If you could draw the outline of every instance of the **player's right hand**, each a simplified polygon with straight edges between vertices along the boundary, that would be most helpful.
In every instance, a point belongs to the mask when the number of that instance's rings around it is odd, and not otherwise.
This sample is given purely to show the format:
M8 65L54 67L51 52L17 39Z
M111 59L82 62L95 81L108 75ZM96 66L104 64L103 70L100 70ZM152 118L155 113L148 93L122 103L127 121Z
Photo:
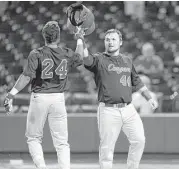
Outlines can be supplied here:
M9 93L8 93L5 98L4 102L3 106L4 105L5 110L8 115L10 115L12 113L13 107L12 102L13 104L13 95L12 95Z
M154 110L158 108L158 103L153 99L151 99L148 101L152 108Z
M85 33L83 28L79 27L77 27L77 32L75 34L75 39L77 40L78 39L82 39L84 42L84 37Z

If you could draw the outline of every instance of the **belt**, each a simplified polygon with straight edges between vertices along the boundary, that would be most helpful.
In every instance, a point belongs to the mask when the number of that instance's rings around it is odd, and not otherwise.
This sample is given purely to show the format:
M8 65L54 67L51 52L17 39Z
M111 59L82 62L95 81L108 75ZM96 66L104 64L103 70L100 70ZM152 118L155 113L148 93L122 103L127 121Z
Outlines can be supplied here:
M131 103L122 103L114 104L104 103L106 107L112 107L117 108L121 108L125 107Z

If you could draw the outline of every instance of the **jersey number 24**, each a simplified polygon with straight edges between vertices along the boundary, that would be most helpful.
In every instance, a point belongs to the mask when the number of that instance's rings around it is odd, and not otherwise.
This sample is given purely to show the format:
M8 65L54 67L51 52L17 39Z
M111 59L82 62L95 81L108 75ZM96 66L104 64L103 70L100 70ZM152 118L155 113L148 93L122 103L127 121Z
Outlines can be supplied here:
M41 76L42 79L48 79L53 78L53 71L51 70L54 66L54 63L52 59L45 59L42 63L43 68ZM58 77L59 75L59 79L65 79L67 74L67 60L65 59L64 58L55 70L55 73Z

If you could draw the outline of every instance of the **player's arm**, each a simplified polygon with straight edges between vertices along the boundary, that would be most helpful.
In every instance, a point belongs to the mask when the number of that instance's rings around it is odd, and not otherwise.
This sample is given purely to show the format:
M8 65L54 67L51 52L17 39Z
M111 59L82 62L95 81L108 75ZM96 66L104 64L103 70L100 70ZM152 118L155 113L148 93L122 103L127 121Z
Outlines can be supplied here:
M76 49L74 53L73 51L68 49L68 53L69 57L72 57L71 67L77 67L77 69L79 69L78 66L81 66L83 63L83 55L84 47L83 43L84 39L84 31L82 29L78 29L78 30L75 34L75 38L77 41Z
M94 62L94 57L91 55L90 55L88 50L85 44L84 53L84 58L83 56L84 64L87 66L92 66L92 65Z
M84 52L83 53L84 49L83 41L80 37L78 40L77 38L77 43L75 53L79 54L80 58L80 60L83 60L83 56Z
M10 112L12 107L12 101L15 95L19 93L30 81L31 79L36 77L36 70L38 66L38 63L37 52L33 51L29 54L28 58L27 63L23 72L19 77L16 82L12 89L11 90L7 95L5 98L4 103L5 110L8 112Z
M28 84L29 84L29 83L31 79L29 76L24 76L26 75L21 74L17 80L14 86L8 94L12 96L16 95L18 93Z
M84 49L84 34L85 34L83 29L79 28L78 28L77 32L75 34L75 39L77 40L77 44L75 52L76 53L80 55L80 58L82 61L83 57L84 51L83 53Z
M151 99L152 99L152 98L148 89L145 85L139 89L138 92L141 93L141 94L147 101Z
M148 89L142 82L136 71L134 67L134 65L132 65L131 78L132 84L134 91L138 91L140 94L141 92L141 94L151 105L153 109L156 109L157 107L157 105L155 101L153 100L149 90Z
M83 65L83 50L84 50L83 46L83 42L80 38L78 39L77 40L76 50L74 51L70 49L66 50L68 51L68 55L71 59L71 67L75 67L75 68L79 69L79 66Z
M80 54L81 57L82 55L83 62L86 68L89 69L93 67L94 67L95 63L94 64L95 60L93 56L89 54L87 47L87 45L85 43L84 37L85 33L84 35L84 31L83 29L79 29L75 35L75 37L77 40L77 45L76 50L75 52Z
M80 54L81 58L82 60L83 58L83 63L87 66L92 66L93 62L93 58L94 59L92 55L89 55L89 53L86 45L84 39L84 34L82 29L80 32L79 30L79 32L75 34L75 36L77 40L77 46L75 52L76 53Z
M134 92L138 92L137 91L142 94L143 98L144 96L146 100L150 100L151 98L151 96L148 89L142 82L139 76L138 77L138 73L137 73L135 68L134 65L132 65L131 78L132 85Z

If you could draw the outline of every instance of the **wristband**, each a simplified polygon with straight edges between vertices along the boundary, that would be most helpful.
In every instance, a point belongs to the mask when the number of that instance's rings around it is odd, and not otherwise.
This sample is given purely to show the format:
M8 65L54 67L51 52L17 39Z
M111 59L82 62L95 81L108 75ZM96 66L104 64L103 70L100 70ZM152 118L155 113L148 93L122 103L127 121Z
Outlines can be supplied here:
M82 39L79 38L77 41L77 45L83 45L83 43Z
M149 89L145 86L143 86L143 87L139 89L140 94L141 93L148 90Z
M148 102L151 98L152 100L151 94L150 96L149 90L146 90L142 92L141 94Z
M14 96L15 95L19 92L14 86L9 93Z
M13 99L14 97L15 96L10 93L8 93L6 97L9 99Z

